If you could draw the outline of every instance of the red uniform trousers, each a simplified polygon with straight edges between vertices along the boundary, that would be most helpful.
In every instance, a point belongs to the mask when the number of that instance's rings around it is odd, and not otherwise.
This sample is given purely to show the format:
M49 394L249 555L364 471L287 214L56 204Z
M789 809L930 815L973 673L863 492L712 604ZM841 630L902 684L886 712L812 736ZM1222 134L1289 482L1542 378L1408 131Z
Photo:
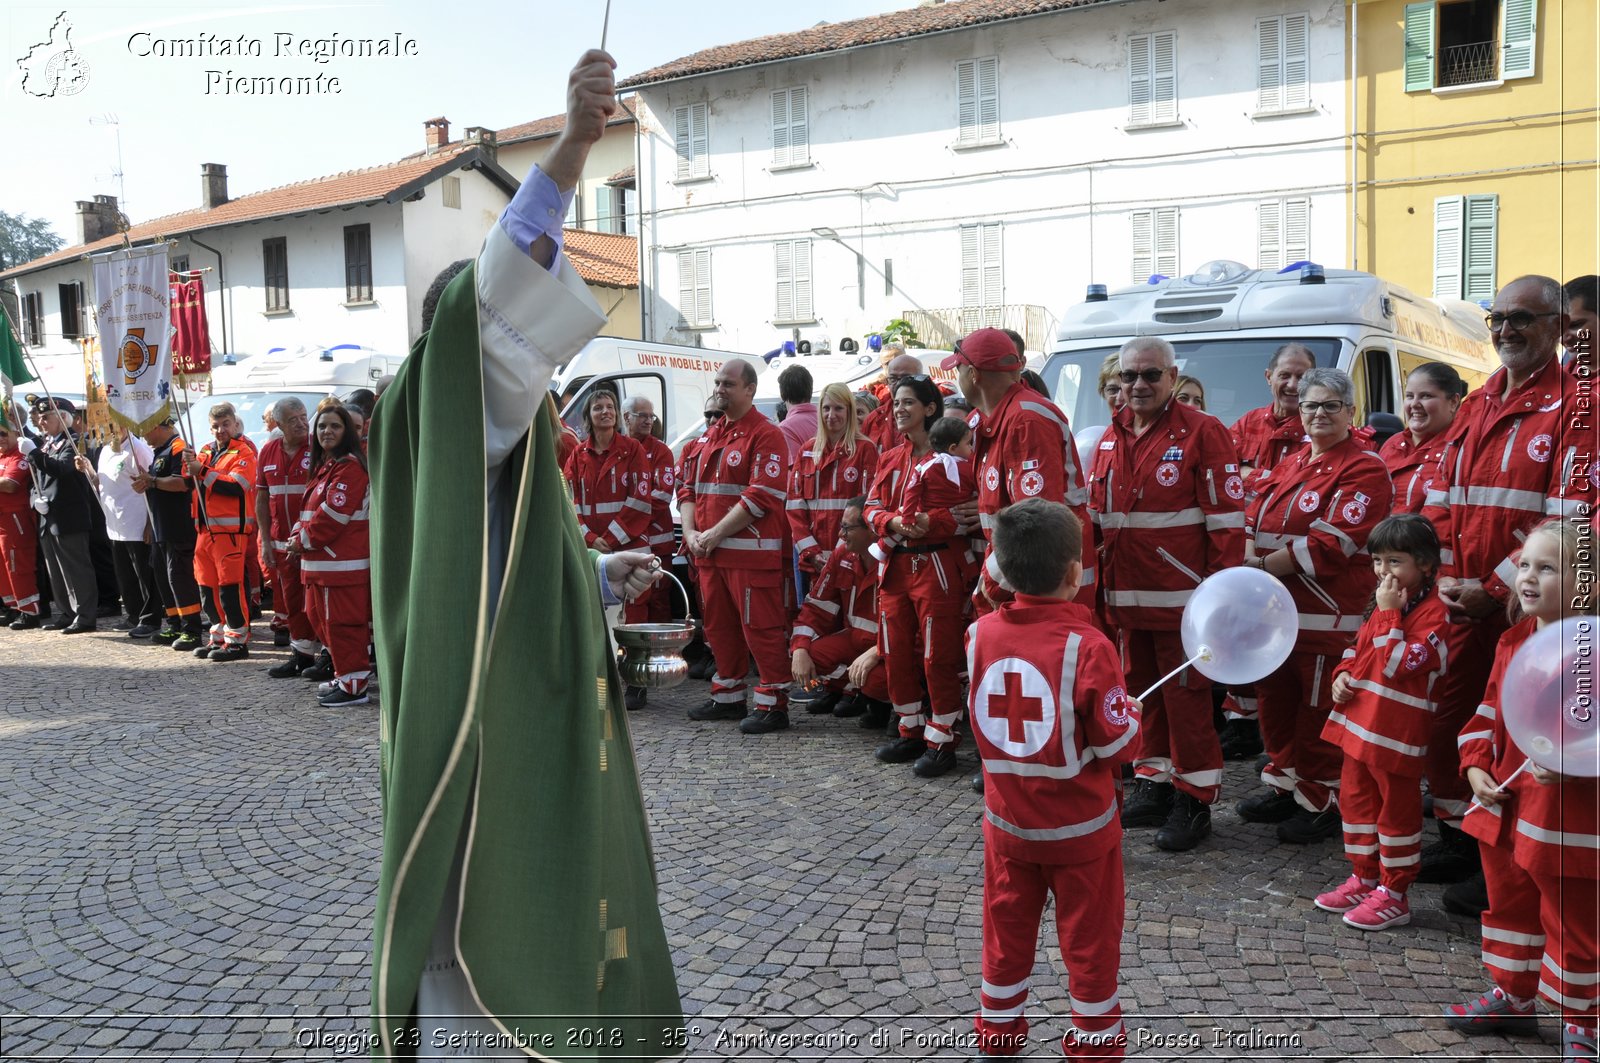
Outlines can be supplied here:
M1423 822L1419 779L1397 775L1345 754L1340 776L1339 800L1346 853L1355 875L1366 881L1377 881L1394 894L1405 894L1419 872Z
M321 633L330 653L337 683L346 694L359 695L366 690L371 674L371 605L370 586L365 583L329 585L306 584L305 589L305 611L316 630Z
M39 615L40 609L37 577L38 541L37 521L31 508L24 512L0 515L0 604L28 615Z
M1497 610L1475 624L1445 624L1438 633L1447 648L1449 669L1436 688L1438 712L1434 715L1428 743L1427 770L1428 788L1434 799L1433 818L1458 826L1472 799L1471 787L1461 775L1457 738L1469 718L1475 714L1482 700L1494 662L1497 643L1508 627L1502 610Z
M1600 1024L1600 943L1600 881L1588 878L1561 877L1535 880L1540 893L1540 921L1547 937L1538 991L1561 1012L1564 1021L1592 1031Z
M1152 694L1144 704L1141 719L1136 774L1143 779L1169 783L1207 805L1215 802L1220 791L1223 763L1218 735L1214 726L1211 682L1190 666ZM1179 631L1123 630L1119 632L1119 648L1129 691L1142 691L1187 660Z
M875 643L871 634L848 628L815 639L805 647L812 660L817 677L828 685L831 691L842 692L850 688L847 672L849 665ZM870 699L882 702L890 701L886 666L881 662L867 674L866 683L859 689Z
M247 535L200 530L197 535L194 557L194 576L202 589L202 600L210 619L210 641L212 645L247 645L250 637L249 605L245 583L245 558L248 540Z
M315 655L322 649L321 642L308 614L299 557L279 549L274 566L274 610L283 616L284 624L290 635L292 650L307 655Z
M1516 864L1511 849L1479 842L1489 906L1481 915L1482 960L1493 983L1509 995L1523 999L1534 999L1539 989L1541 960L1547 948L1546 932L1540 918L1541 896L1538 886L1526 870Z
M1037 954L1041 918L1048 894L1055 896L1057 937L1068 980L1072 1021L1061 1047L1067 1059L1122 1059L1127 1040L1121 1017L1118 983L1125 894L1121 846L1114 846L1099 858L1082 863L1040 864L1012 859L985 845L985 860L981 1010L974 1023L983 1053L1012 1057L1027 1048L1028 1023L1024 1011Z
M790 669L783 586L789 573L775 563L771 570L721 567L702 561L698 566L705 638L710 646L717 666L710 689L713 702L744 704L749 660L754 657L759 677L754 697L754 711L786 711Z
M901 737L923 736L931 748L951 742L952 730L965 708L959 677L965 669L964 637L966 625L963 614L969 594L955 561L956 553L954 546L940 552L891 554L881 580L878 596L880 614L880 651L886 663L888 698L898 716ZM927 693L931 714L923 713L923 692ZM920 660L916 648L921 639Z
M1336 801L1341 774L1342 750L1321 736L1333 705L1331 690L1334 671L1340 660L1340 655L1295 651L1277 671L1256 683L1260 726L1264 745L1271 759L1262 772L1262 780L1276 790L1292 793L1299 805L1313 812L1324 812Z

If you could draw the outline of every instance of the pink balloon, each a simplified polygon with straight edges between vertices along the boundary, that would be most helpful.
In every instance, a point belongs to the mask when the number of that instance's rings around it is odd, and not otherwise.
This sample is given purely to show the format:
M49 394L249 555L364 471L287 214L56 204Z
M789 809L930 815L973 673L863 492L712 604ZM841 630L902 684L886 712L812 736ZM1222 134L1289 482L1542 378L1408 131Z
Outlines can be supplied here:
M1594 669L1600 620L1590 616L1574 616L1536 631L1516 652L1503 677L1500 693L1502 718L1512 739L1533 763L1565 776L1600 778L1600 706L1595 695Z
M1291 594L1279 579L1258 569L1233 566L1210 575L1193 592L1182 614L1180 633L1185 652L1191 658L1207 653L1194 667L1213 681L1231 685L1253 683L1271 674L1284 664L1293 650L1298 634L1298 614Z

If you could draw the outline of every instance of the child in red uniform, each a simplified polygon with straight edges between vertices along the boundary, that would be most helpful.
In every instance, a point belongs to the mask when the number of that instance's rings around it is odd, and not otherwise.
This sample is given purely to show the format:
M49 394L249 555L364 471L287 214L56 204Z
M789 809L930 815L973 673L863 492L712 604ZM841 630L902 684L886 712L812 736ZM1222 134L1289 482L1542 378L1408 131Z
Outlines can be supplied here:
M1433 688L1448 666L1439 630L1448 621L1445 605L1433 590L1440 559L1440 543L1431 522L1419 515L1407 514L1385 518L1373 531L1366 546L1380 581L1355 645L1345 651L1332 685L1334 707L1321 736L1344 750L1339 801L1346 852L1354 871L1344 883L1315 898L1316 907L1342 915L1344 923L1362 930L1379 930L1411 921L1406 892L1418 873L1423 822L1419 780L1425 772L1428 734L1436 707Z
M935 452L916 466L906 484L898 511L891 515L900 517L903 524L914 525L920 522L927 529L924 534L932 539L954 533L955 522L950 508L975 499L977 491L973 461L973 433L966 421L944 415L928 426L928 440ZM871 555L881 563L886 563L894 548L905 543L904 535L886 534L870 548Z
M1483 960L1494 986L1477 1000L1446 1008L1446 1024L1463 1033L1533 1032L1536 1022L1533 996L1539 994L1561 1011L1564 1021L1563 1060L1595 1060L1600 980L1600 779L1556 775L1535 765L1511 778L1527 757L1510 737L1499 711L1504 675L1516 651L1536 630L1571 613L1595 613L1593 546L1584 519L1552 520L1533 530L1523 544L1513 585L1512 618L1523 617L1501 637L1482 705L1461 731L1459 746L1462 770L1476 797L1463 821L1463 830L1479 839L1490 905L1481 916Z
M1062 1049L1071 1059L1122 1059L1126 1044L1117 987L1124 912L1124 886L1119 809L1120 765L1131 760L1140 706L1126 695L1120 659L1087 610L1073 603L1081 577L1081 526L1066 505L1033 497L998 512L992 542L999 569L1016 592L1015 598L976 622L968 632L967 655L971 682L970 714L983 765L985 862L981 1010L974 1022L982 1054L1015 1056L1027 1046L1026 1002L1042 912L1049 894L1055 896L1057 932L1069 983L1072 1018Z

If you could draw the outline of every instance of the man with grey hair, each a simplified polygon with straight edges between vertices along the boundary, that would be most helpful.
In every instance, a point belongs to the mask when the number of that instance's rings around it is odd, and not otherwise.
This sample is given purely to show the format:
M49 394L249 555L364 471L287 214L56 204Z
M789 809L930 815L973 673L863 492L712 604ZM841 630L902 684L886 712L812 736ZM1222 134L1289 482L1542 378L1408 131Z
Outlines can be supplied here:
M652 401L643 395L634 395L624 400L621 408L624 429L629 436L643 448L650 471L648 485L651 508L651 519L646 535L650 551L660 562L664 570L670 571L675 550L671 501L675 487L674 460L671 448L654 433L658 422ZM669 621L671 616L670 583L659 579L645 594L624 606L625 623L656 623ZM625 690L625 708L636 711L645 705L647 696L645 688L629 686Z
M300 556L287 550L290 533L300 514L300 504L309 478L311 453L308 415L303 401L290 395L275 402L271 413L282 435L266 442L259 453L255 505L260 538L260 560L263 571L272 577L274 618L272 624L275 645L289 645L291 658L267 670L273 678L294 678L313 666L322 648L306 612L300 568Z
M195 650L195 656L217 662L247 658L250 633L248 593L246 583L246 556L250 534L255 527L255 510L251 496L256 482L256 451L242 436L236 409L231 403L221 402L210 407L210 425L214 439L184 463L185 475L195 486L197 539L194 557L194 574L202 592L202 603L210 623L210 643Z
M1219 420L1173 399L1178 375L1172 345L1157 336L1132 339L1121 349L1119 378L1128 389L1128 403L1118 412L1095 453L1089 508L1101 540L1101 572L1108 618L1118 634L1130 689L1142 690L1187 661L1179 631L1184 607L1196 586L1210 574L1242 563L1244 536L1244 490L1231 437ZM1210 808L1221 792L1222 758L1212 718L1211 683L1190 667L1146 700L1136 763L1137 782L1121 816L1124 827L1159 827L1154 844L1171 852L1191 849L1211 832Z

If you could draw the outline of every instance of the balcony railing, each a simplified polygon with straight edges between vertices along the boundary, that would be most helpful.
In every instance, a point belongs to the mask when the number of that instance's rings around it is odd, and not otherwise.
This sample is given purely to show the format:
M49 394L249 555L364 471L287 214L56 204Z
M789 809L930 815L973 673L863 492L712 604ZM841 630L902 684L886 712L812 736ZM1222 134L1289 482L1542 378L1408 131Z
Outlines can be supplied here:
M902 315L928 347L948 349L956 340L981 327L1008 328L1023 335L1028 351L1046 351L1054 336L1056 319L1046 307L1033 304L1010 304L993 306L904 311Z
M1498 75L1498 45L1493 40L1441 48L1438 66L1438 83L1440 87L1460 86L1494 81Z

